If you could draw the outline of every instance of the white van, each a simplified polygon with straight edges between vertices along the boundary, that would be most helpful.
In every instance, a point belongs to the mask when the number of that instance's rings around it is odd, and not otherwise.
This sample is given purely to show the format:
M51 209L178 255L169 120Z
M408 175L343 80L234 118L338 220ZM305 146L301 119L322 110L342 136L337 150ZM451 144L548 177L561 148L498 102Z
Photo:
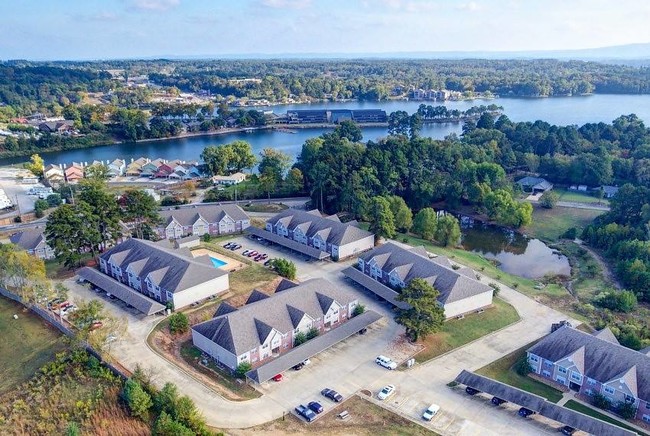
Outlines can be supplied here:
M381 355L376 357L375 362L381 366L388 369L393 370L397 368L397 364L389 358L385 356Z
M424 412L422 415L422 418L427 421L431 421L432 418L437 414L441 407L435 404L431 404Z

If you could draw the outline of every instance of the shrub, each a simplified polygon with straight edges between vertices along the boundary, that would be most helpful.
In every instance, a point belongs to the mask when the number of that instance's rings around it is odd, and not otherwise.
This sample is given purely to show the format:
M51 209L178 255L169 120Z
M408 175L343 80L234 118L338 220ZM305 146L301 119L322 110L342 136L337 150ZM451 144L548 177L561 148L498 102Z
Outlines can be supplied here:
M47 201L42 199L37 199L34 205L34 210L36 218L40 218L44 216L44 212L49 208L49 205Z
M594 302L601 307L620 312L628 313L634 310L638 303L636 295L630 291L610 291L605 293L604 293L597 296Z
M209 243L210 242L212 238L210 234L207 233L201 236L201 241Z
M132 379L128 379L125 384L121 395L129 410L132 416L139 418L146 422L149 417L149 410L153 404L151 397L142 387L138 382Z
M532 372L532 368L529 361L526 352L515 362L514 369L516 373L522 376L526 376Z
M174 196L166 196L161 199L161 206L173 206L185 204L187 203L187 201L178 197Z
M567 229L561 237L567 239L571 240L575 240L577 238L578 234L577 228L573 227Z
M48 203L49 207L57 207L62 204L62 198L60 194L54 193L49 195L46 199L47 203Z
M291 280L295 279L296 275L296 268L295 264L291 261L281 258L272 260L272 265L277 273L281 276Z
M294 335L294 347L298 346L304 343L308 340L305 334L301 332L298 333Z
M540 205L545 208L550 209L554 208L556 205L559 199L559 195L551 190L544 192L540 198Z
M616 413L626 420L630 420L635 417L636 413L636 409L633 404L625 402L619 402L616 407Z
M500 291L500 286L494 282L490 282L488 285L493 288L494 292L494 296L497 296Z
M598 393L594 395L593 395L592 399L593 405L601 409L608 410L611 408L611 403L609 399L603 395Z
M236 369L235 374L237 378L243 379L245 378L245 374L252 369L252 365L248 362L243 362L238 365Z
M311 328L310 328L306 335L306 340L310 340L318 336L319 334L319 330L313 327Z
M152 434L159 436L193 436L196 434L194 432L179 422L173 419L170 415L163 411L155 422Z
M366 308L365 307L363 304L358 304L354 309L352 315L354 317L355 317L364 313Z
M170 333L175 334L182 334L188 332L190 326L188 316L181 312L173 313L169 318L169 327Z

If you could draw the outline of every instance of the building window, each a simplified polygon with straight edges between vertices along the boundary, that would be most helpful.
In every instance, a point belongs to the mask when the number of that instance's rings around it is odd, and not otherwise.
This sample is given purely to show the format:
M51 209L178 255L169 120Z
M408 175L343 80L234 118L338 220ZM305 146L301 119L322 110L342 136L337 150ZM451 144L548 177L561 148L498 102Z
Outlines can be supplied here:
M551 377L551 375L550 371L546 370L543 370L542 373L542 375L547 377Z
M566 374L567 373L567 369L563 367L559 366L558 367L558 373L562 374Z
M570 378L574 381L579 383L582 382L582 375L581 375L578 373L572 371Z
M588 377L587 381L589 385L593 386L597 384L597 381L593 379L589 378Z
M604 392L607 394L612 395L615 393L615 389L609 386L605 386L604 388Z
M635 402L635 398L632 396L626 394L625 397L625 402L630 404L634 404Z
M650 415L643 415L642 418L643 421L650 423Z
M646 409L650 410L650 402L646 402L645 406L646 408Z
M529 354L529 360L532 362L538 362L539 358L535 355L531 354L530 356Z
M590 389L586 389L585 392L587 395L591 396L593 395L593 391Z

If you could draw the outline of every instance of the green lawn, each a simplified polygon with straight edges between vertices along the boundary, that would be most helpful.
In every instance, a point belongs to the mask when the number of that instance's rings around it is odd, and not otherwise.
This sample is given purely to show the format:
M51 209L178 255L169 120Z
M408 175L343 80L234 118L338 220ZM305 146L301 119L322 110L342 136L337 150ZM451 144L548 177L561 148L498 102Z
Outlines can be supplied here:
M638 433L644 435L648 436L648 433L641 432L629 426L623 422L613 418L598 411L588 406L578 402L574 400L570 400L563 406L569 409L576 411L595 418L618 426Z
M597 204L608 205L609 203L607 199L599 200L596 196L590 195L590 193L569 190L567 189L557 188L553 190L560 196L558 201L573 202L580 203Z
M288 208L286 205L278 203L273 203L273 199L272 202L271 204L265 203L253 203L249 205L241 205L242 209L248 212L278 213Z
M562 397L562 392L552 387L528 377L521 376L514 371L512 367L520 356L533 344L529 344L476 371L476 373L480 374L526 391L543 397L556 404Z
M65 348L63 337L59 332L33 313L14 301L0 297L0 394L7 392L20 383L25 381L32 377L41 366L53 359L54 355ZM14 313L18 316L17 320L13 318Z
M570 228L575 227L578 231L578 237L583 229L593 221L598 216L604 213L603 211L561 207L556 207L552 209L546 209L539 206L535 205L532 224L521 229L522 232L534 238L537 238L547 242L555 242Z
M420 343L425 346L424 350L416 355L416 361L422 363L447 352L511 324L519 320L519 316L514 307L499 298L494 298L494 307L486 309L483 313L476 313L467 315L462 319L453 319L446 322L441 331L428 337Z

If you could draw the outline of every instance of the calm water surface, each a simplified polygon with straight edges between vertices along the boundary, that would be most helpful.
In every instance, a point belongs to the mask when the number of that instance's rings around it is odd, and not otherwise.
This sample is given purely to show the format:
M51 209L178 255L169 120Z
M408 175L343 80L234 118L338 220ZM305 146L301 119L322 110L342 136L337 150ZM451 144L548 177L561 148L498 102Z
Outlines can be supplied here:
M41 153L47 164L52 163L90 162L94 160L133 159L143 156L188 160L198 159L201 152L206 146L226 143L240 139L250 142L256 154L266 147L277 148L294 157L299 153L305 140L322 134L329 129L298 129L296 134L273 131L206 136L146 142L134 144L121 144L96 147L88 149ZM475 105L495 103L504 107L504 112L512 121L534 121L539 119L558 125L575 124L579 125L590 122L610 122L621 114L635 113L648 124L650 124L650 95L594 95L593 96L526 99L500 98L492 100L482 100L451 102L444 103L450 109L466 109ZM347 108L351 109L368 108L381 108L389 113L401 109L413 114L422 102L410 101L321 103L305 105L282 105L269 108L277 113L283 113L290 109ZM424 125L421 135L441 139L452 133L460 133L461 125L456 123ZM364 140L374 140L387 135L386 128L373 127L363 129ZM24 158L0 159L0 164L23 162ZM433 102L423 102L427 104L438 104Z

